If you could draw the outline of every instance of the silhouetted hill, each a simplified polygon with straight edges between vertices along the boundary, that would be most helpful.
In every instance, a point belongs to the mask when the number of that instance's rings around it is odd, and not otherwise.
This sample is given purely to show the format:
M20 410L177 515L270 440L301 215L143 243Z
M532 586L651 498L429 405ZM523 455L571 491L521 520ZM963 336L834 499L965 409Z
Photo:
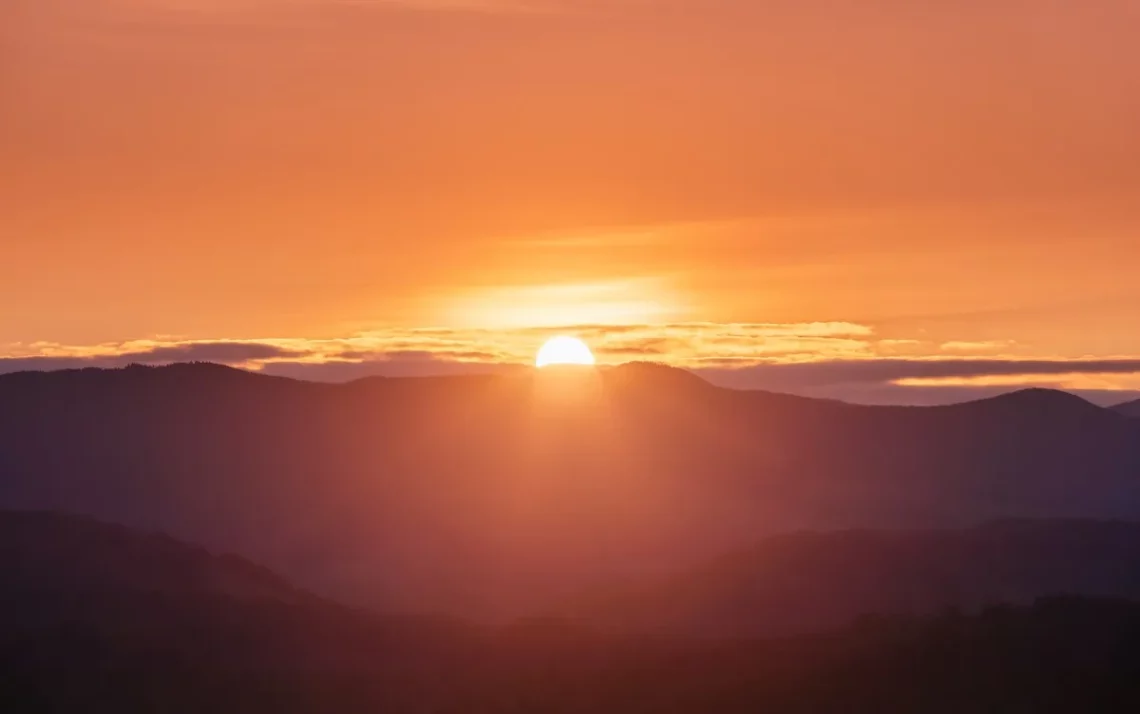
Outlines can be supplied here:
M101 523L87 518L50 513L0 512L0 570L4 575L4 586L10 591L16 588L29 592L65 592L73 594L131 591L165 595L230 598L236 600L271 600L286 603L302 604L315 601L314 597L297 591L282 578L244 559L230 555L214 556L203 549L186 545L164 535L136 533L123 526ZM0 610L0 618L12 614Z
M318 593L377 608L439 610L476 616L507 617L541 611L579 592L675 570L782 531L809 528L960 526L1003 517L1140 518L1140 424L1063 393L1035 390L969 404L932 408L866 407L778 394L720 389L679 370L647 364L531 375L362 380L351 384L314 384L202 364L0 375L0 508L71 511L148 530L157 530L261 562Z
M719 559L687 573L627 591L579 608L576 614L595 625L612 629L701 636L739 637L784 635L835 629L865 614L930 615L951 607L972 610L1000 603L1032 603L1037 597L1057 595L1140 598L1140 523L1073 521L1003 521L967 530L889 531L868 530L788 534L770 538L752 549Z
M631 362L615 366L599 368L606 372L607 383L616 386L626 386L634 389L675 390L707 390L713 387L706 381L689 371L651 362Z
M192 603L306 613L330 623L351 623L372 633L418 641L440 635L467 635L467 628L444 619L380 617L362 614L298 588L268 569L236 555L216 554L159 533L147 533L85 517L51 512L0 512L0 592L5 606L0 609L0 625L22 627L43 618L64 623L81 613L93 614L101 603L139 599L165 604ZM147 612L123 610L117 614L128 618L147 617Z
M341 703L359 707L418 706L436 684L433 678L464 663L477 642L470 631L447 623L366 616L299 591L266 569L234 556L218 556L163 536L138 533L125 528L60 514L0 512L0 705L7 711L150 711L197 712L219 707L227 711L324 711Z
M1031 388L1014 391L983 400L952 405L944 407L950 409L976 409L980 403L992 410L1005 409L1011 416L1035 410L1041 413L1062 416L1068 415L1101 413L1103 409L1076 395L1059 390L1043 388Z
M1131 418L1140 418L1140 400L1135 400L1112 407L1112 410L1118 413Z

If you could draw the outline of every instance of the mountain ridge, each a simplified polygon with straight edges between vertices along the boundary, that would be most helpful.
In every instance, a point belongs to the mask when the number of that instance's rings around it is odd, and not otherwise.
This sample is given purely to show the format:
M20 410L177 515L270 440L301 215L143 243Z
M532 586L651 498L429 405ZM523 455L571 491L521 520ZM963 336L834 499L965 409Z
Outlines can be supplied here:
M211 365L0 376L0 508L68 511L174 536L261 562L309 590L362 606L444 612L496 620L533 612L617 578L695 565L707 557L782 531L805 528L961 526L1002 517L1140 518L1140 424L1073 397L1041 390L949 407L868 407L780 394L719 389L681 371L646 366L581 373L566 384L554 373L520 377L385 379L334 385L271 377Z
M24 370L0 374L0 388L19 382L32 383L49 380L52 375L70 380L85 379L101 379L105 381L140 376L163 379L190 378L202 379L213 376L235 380L249 377L252 384L259 380L296 383L326 387L407 382L416 383L483 383L504 380L530 379L531 373L526 371L513 375L472 374L460 375L388 376L375 375L338 382L315 381L273 374L205 361L155 365L134 363L121 367L87 367L52 370ZM865 409L889 409L901 407L926 410L1005 401L1011 399L1044 401L1050 399L1057 403L1066 398L1073 404L1081 403L1111 412L1140 412L1140 399L1108 407L1101 407L1078 395L1060 389L1039 387L1013 388L998 395L935 405L869 404L853 403L834 398L812 397L766 389L746 389L717 385L686 369L649 361L632 361L614 365L601 365L595 368L601 374L643 386L675 386L685 384L694 387L738 393L794 398L808 402L842 404Z

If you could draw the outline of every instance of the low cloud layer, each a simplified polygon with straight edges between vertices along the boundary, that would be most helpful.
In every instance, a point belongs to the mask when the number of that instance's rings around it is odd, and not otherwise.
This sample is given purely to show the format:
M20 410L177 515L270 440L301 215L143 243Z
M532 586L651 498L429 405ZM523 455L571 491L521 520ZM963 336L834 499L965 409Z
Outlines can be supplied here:
M734 369L704 369L699 371L717 382L728 386L771 389L798 389L856 384L890 384L908 381L968 379L988 377L1014 377L1092 375L1121 375L1140 374L1140 359L1077 360L979 359L926 358L918 359L831 360L807 363L785 364L762 364Z
M179 362L211 362L230 365L242 365L254 362L303 356L306 351L253 341L208 341L204 342L149 343L144 347L137 343L126 343L122 345L105 345L93 348L70 348L58 345L39 345L40 353L20 356L0 357L0 374L30 370L50 371L91 367L114 368L135 364L158 365Z
M603 365L645 360L690 369L715 384L736 388L773 390L870 403L941 403L988 395L1022 386L1048 386L1072 389L1105 402L1122 401L1130 391L1140 389L1140 357L1127 356L1101 359L1032 358L1017 354L1017 344L998 341L927 343L917 339L879 339L870 327L851 322L811 323L681 323L658 325L585 325L572 328L523 328L511 330L415 329L387 328L338 339L192 340L144 340L92 346L71 346L43 343L11 346L0 360L0 373L184 362L212 362L282 376L316 381L341 382L372 376L397 377L503 373L529 366L539 346L554 334L574 334L589 342Z

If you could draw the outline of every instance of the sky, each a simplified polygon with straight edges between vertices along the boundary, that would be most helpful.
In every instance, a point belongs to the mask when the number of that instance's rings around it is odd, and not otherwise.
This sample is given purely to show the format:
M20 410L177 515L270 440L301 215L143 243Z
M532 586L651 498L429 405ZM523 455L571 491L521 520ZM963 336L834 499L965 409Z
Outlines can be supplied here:
M1109 403L1140 394L1140 105L1140 4L1132 0L330 0L2 0L0 15L0 372L200 359L309 379L494 371L530 362L543 338L564 332L584 337L604 363L646 359L693 369L717 383L877 402L932 403L1022 386L1061 386Z

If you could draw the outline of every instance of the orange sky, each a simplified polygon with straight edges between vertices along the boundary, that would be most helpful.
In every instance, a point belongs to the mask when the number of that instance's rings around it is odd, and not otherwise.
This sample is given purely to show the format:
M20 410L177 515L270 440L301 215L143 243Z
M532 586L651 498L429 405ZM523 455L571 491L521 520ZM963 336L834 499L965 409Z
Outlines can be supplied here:
M694 367L853 359L1131 360L1140 349L1140 42L1140 6L1132 0L956 0L538 0L5 0L0 9L0 355L79 358L220 340L291 346L307 360L330 359L318 339L353 343L349 361L397 352L492 363L524 360L541 326L610 325L608 333L586 331L617 360L636 354ZM1117 390L1140 387L1135 373L1116 371L1078 378L1034 375L1032 382ZM858 334L812 334L817 323L851 323ZM979 365L975 380L1026 381ZM447 346L425 339L424 327L447 333ZM631 353L619 335L642 339Z

